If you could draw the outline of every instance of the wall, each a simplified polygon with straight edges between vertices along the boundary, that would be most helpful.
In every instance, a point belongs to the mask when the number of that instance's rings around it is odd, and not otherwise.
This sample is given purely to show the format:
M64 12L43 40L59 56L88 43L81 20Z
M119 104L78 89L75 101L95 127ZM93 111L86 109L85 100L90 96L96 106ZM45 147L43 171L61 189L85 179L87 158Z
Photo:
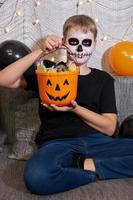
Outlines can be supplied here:
M97 44L96 50L90 61L90 66L98 68L104 68L105 66L108 67L107 56L109 48L116 43L122 40L133 40L133 0L109 0L111 1L103 0L38 0L2 0L0 3L0 42L9 39L16 39L21 41L31 48L34 48L35 44L40 38L45 36L48 34L57 34L62 35L62 27L64 22L69 16L77 14L86 14L97 20L98 31L98 35ZM56 52L54 56L57 61L60 53L61 53L61 59L65 59L65 52L64 51L60 52ZM16 16L16 11L21 11L21 15ZM34 23L37 18L39 22ZM10 30L9 32L8 27Z

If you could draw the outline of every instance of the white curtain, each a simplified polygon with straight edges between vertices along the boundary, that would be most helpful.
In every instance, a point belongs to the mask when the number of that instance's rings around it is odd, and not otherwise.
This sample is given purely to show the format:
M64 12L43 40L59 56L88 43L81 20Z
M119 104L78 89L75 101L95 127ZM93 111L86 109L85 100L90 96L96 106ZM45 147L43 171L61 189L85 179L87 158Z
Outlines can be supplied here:
M93 19L98 20L97 24L98 28L98 33L97 44L96 49L90 61L90 66L93 67L102 69L107 63L106 59L103 59L103 57L111 46L122 40L133 41L133 0L109 0L111 1L103 0L93 0L90 2L86 0L40 0L40 5L37 6L37 0L0 0L0 42L10 39L20 40L21 41L31 48L34 48L35 43L48 34L55 34L62 35L62 27L64 22L69 16L77 14L85 14L90 15ZM54 54L55 60L64 59L65 61L65 52L61 51ZM16 11L21 11L21 15L16 17ZM34 23L38 19L40 23ZM10 31L6 31L7 27Z

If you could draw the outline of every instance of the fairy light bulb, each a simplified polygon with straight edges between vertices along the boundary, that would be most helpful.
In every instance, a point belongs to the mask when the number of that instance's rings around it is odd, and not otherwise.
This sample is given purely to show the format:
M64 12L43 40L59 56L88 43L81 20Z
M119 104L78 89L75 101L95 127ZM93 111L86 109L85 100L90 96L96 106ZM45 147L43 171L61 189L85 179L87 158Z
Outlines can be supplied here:
M99 21L99 20L100 19L96 18L94 19L97 24Z
M98 18L95 18L95 22L98 23L99 22Z
M83 1L79 1L78 3L79 7L81 5L83 5Z
M86 0L87 3L91 3L93 1L91 0Z
M39 24L39 19L36 19L35 22L37 24Z
M16 11L16 15L19 16L21 16L21 11Z
M10 31L9 27L5 27L4 30L5 33L9 33Z
M39 24L39 19L37 19L31 24L35 25Z
M105 42L107 40L107 36L104 36L103 39Z
M106 41L107 40L107 36L102 36L104 37L100 40L102 41Z
M54 62L55 60L54 56L53 58L52 56L51 61Z
M40 4L40 1L36 0L35 3L36 6L40 6L41 2Z

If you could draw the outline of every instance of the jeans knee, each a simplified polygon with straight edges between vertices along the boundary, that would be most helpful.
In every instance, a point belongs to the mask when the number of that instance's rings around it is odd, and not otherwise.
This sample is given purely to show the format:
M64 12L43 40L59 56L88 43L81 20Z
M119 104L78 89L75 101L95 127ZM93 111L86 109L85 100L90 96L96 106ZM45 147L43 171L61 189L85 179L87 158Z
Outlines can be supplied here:
M55 193L53 190L55 186L54 181L55 178L57 174L58 174L56 169L51 170L44 168L39 167L41 166L32 167L34 166L28 166L28 164L25 168L24 173L24 182L26 186L26 187L31 193L41 195L46 195L50 194Z
M50 189L49 188L49 183L52 181L49 175L44 172L42 174L39 170L39 173L36 173L36 170L35 172L31 170L29 173L25 168L24 175L24 182L27 188L31 193L41 195L46 195L48 194Z

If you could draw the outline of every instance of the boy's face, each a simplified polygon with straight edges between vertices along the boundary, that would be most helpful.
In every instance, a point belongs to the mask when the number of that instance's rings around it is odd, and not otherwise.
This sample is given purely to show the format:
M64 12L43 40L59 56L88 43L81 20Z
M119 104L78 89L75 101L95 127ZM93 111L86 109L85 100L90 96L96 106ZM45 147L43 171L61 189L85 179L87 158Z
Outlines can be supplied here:
M82 30L78 30L72 29L68 32L66 39L65 38L65 43L70 50L70 52L68 49L68 60L73 61L81 65L87 63L95 47L95 42L93 33L89 31L86 33L85 34Z

